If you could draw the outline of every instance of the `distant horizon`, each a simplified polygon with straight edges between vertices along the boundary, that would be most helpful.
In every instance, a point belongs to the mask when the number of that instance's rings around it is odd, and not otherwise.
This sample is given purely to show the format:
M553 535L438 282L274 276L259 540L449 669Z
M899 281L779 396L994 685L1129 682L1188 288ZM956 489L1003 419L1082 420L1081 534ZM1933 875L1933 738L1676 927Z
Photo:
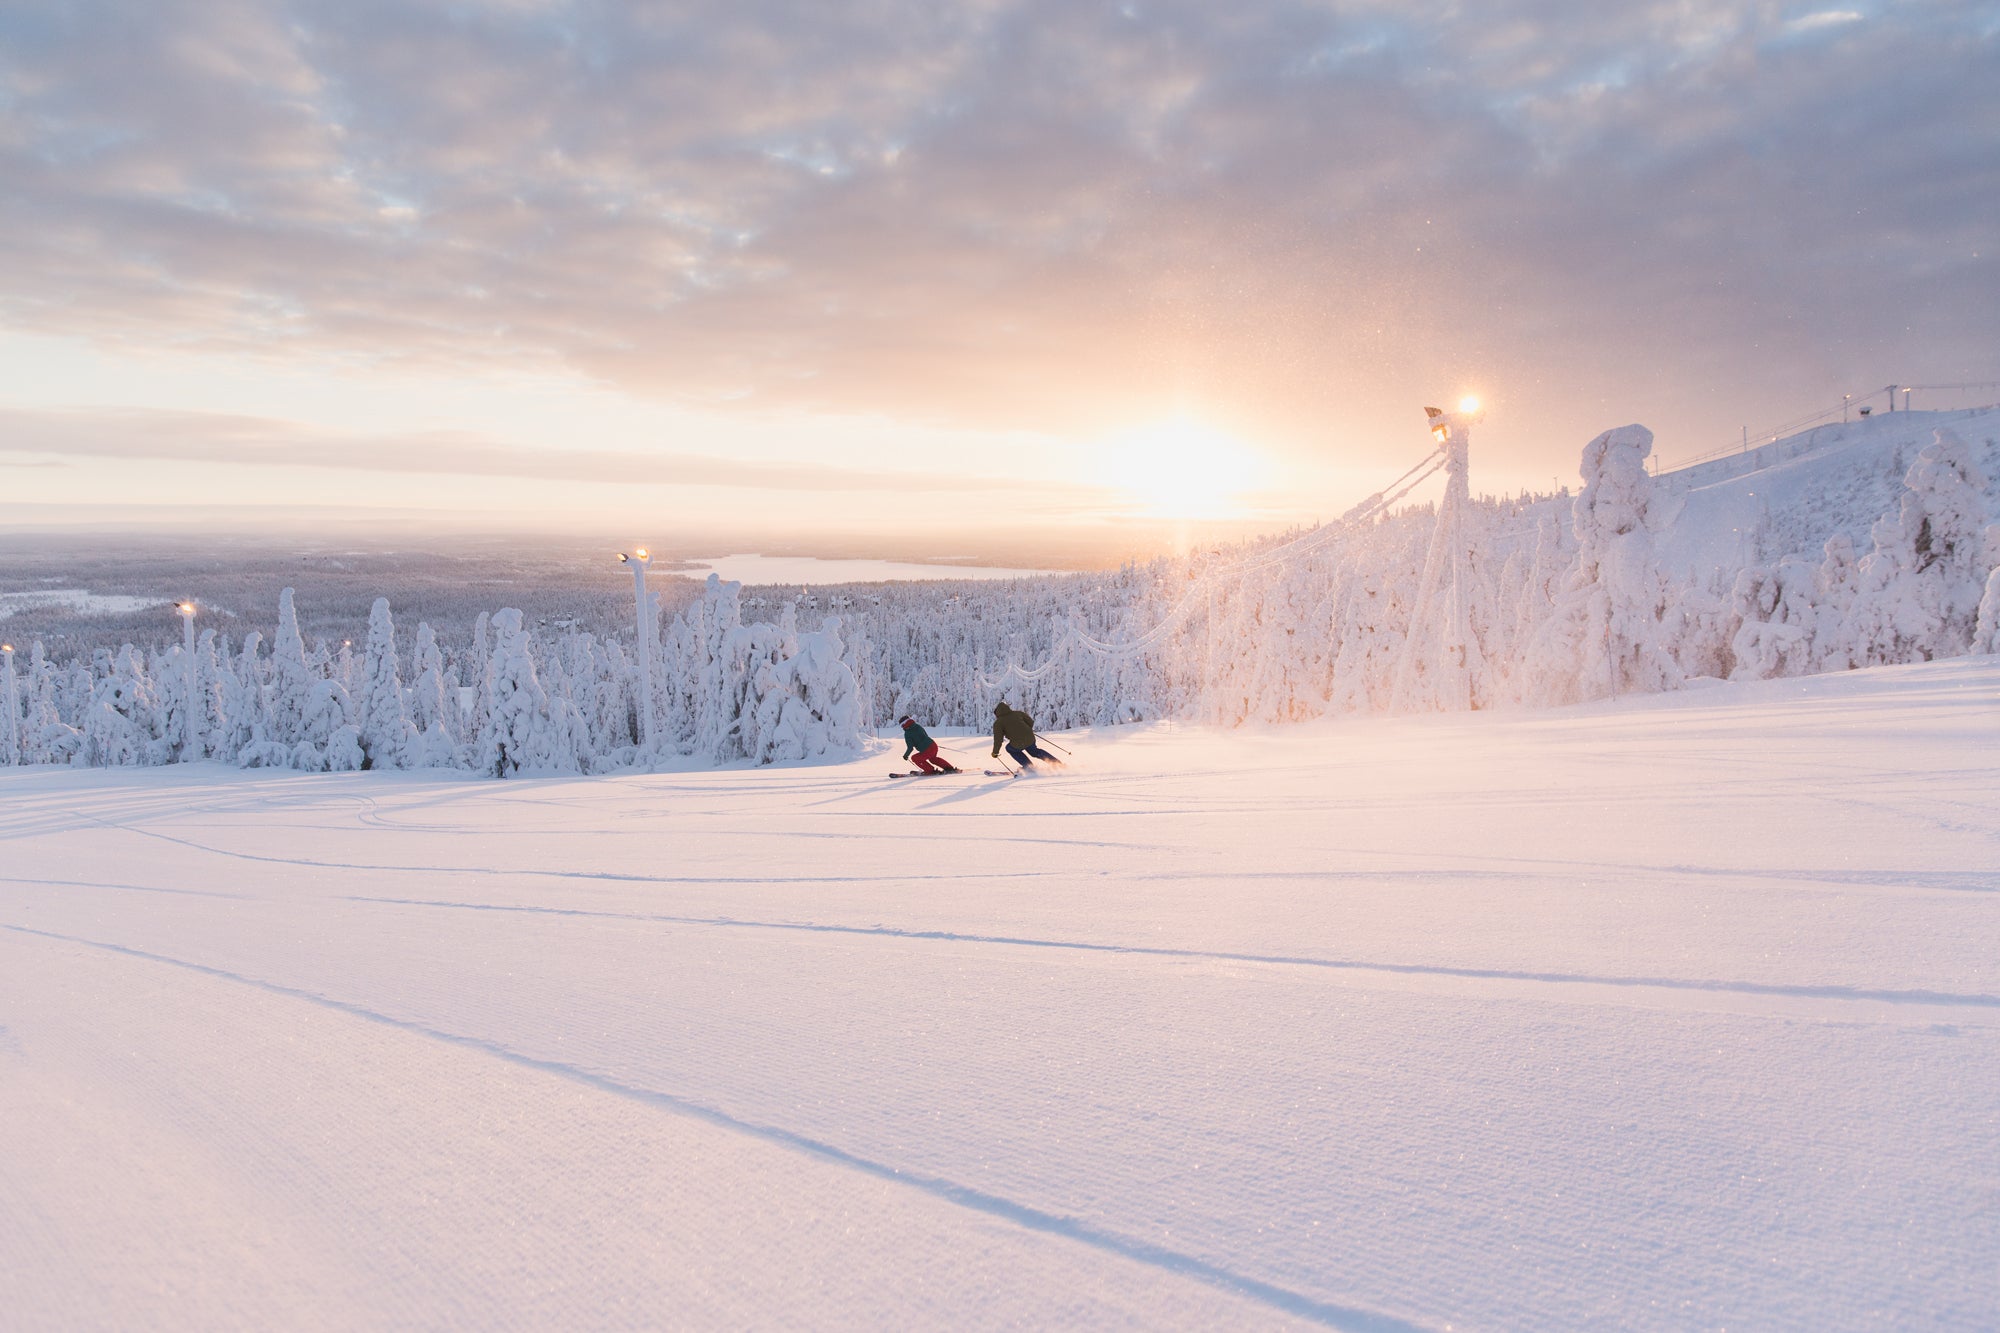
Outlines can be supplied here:
M1052 523L1000 533L947 520L925 530L876 534L851 528L767 530L715 528L675 534L671 519L627 521L577 513L511 514L447 509L247 504L89 506L0 502L0 541L33 537L228 541L319 548L356 543L449 549L461 545L538 541L567 549L614 552L622 546L647 546L661 561L684 565L736 556L831 561L870 561L946 567L955 564L1050 573L1085 571L1183 554L1202 543L1234 543L1334 519L1338 510L1288 521L1259 517L1202 520L1114 519L1083 529ZM1973 406L1880 412L1878 420L1905 416L1951 418L1995 407L1987 401ZM1735 452L1726 446L1682 459L1664 459L1662 471L1671 472ZM1799 436L1838 421L1839 407L1794 422ZM1568 489L1575 478L1551 477L1548 486L1497 493L1548 495ZM1428 492L1416 492L1407 503L1428 503ZM1746 446L1769 442L1771 435L1749 437ZM1496 493L1476 483L1474 493Z

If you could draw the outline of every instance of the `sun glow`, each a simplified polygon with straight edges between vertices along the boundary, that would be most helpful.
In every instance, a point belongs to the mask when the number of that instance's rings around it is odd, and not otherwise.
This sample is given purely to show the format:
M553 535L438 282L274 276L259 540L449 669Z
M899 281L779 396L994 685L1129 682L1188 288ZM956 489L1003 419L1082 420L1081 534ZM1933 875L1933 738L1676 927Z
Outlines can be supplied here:
M1132 498L1141 511L1150 517L1213 520L1248 516L1247 493L1270 485L1270 466L1264 458L1240 440L1199 421L1183 415L1118 436L1110 455L1112 470L1107 482Z

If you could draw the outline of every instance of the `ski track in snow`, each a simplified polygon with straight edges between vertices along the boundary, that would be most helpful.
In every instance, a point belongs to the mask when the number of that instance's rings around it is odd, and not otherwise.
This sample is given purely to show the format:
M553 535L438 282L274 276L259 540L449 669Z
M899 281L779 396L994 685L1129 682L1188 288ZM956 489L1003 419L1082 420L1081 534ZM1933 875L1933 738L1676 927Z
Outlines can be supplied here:
M2000 1295L2000 702L2000 661L1988 658L1697 692L1573 710L1211 732L1176 726L1065 737L1081 760L1059 776L933 792L882 780L880 754L843 766L501 784L414 775L290 776L216 769L0 772L0 1291L22 1327L1272 1326L1988 1328Z

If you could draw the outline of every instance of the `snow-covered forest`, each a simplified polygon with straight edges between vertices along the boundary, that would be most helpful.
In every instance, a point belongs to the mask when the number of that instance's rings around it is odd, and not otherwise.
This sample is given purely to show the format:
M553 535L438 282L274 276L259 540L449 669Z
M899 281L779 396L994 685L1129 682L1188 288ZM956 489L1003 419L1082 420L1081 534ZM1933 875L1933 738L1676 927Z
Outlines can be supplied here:
M979 726L1003 696L1052 729L1171 717L1229 725L1441 706L1438 696L1415 689L1444 649L1423 596L1439 506L1396 507L1412 482L1400 482L1333 523L1276 538L1108 571L991 583L894 584L766 598L714 578L675 614L651 614L651 742L647 743L637 642L572 628L536 634L517 608L480 616L468 643L448 650L429 623L399 631L387 599L376 601L362 643L306 645L291 589L281 598L274 638L200 631L192 648L97 650L85 659L55 660L39 642L6 653L0 679L0 764L146 765L196 758L309 771L437 767L491 774L601 772L679 763L760 764L857 752L870 732L906 710L937 726ZM1464 570L1451 602L1470 632L1458 654L1472 707L1546 706L1678 687L1697 678L1763 679L2000 650L2000 524L1995 524L1996 411L1880 416L1656 478L1648 469L1652 434L1637 425L1604 432L1583 450L1581 491L1558 499L1467 499L1458 519Z

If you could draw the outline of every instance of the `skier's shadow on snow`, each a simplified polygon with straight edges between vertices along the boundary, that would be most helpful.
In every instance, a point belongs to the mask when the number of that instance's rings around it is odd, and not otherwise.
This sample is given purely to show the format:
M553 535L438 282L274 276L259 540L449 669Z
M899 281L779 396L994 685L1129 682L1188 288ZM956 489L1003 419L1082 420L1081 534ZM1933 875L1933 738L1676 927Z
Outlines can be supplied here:
M1006 788L1016 779L1008 781L993 780L978 786L964 788L940 796L919 806L919 810L934 810L940 807L966 802L993 795Z

